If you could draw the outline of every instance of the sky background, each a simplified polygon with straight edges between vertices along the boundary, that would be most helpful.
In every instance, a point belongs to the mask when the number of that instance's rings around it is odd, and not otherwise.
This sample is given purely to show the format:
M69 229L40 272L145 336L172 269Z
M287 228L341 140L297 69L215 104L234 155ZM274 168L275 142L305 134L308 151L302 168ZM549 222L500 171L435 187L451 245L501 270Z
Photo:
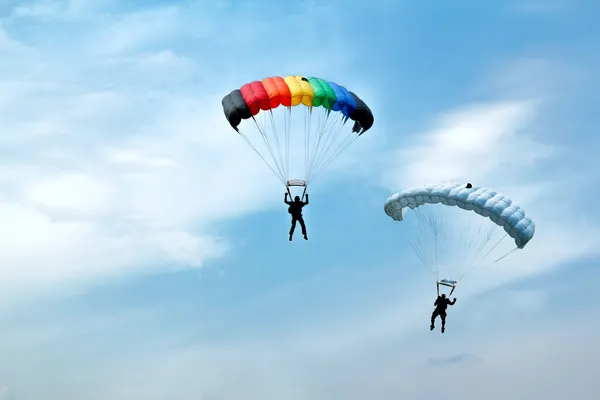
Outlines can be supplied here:
M295 400L429 399L441 396L447 400L597 398L600 259L600 214L593 205L600 192L599 130L600 5L597 1L559 0L356 1L118 1L114 0L26 1L0 0L0 399ZM226 123L219 100L229 91L253 80L290 74L313 75L341 83L358 94L372 108L376 123L311 189L311 204L305 212L310 240L288 242L289 219L278 180ZM449 179L475 182L502 191L520 203L536 222L536 235L524 250L466 279L449 314L446 334L428 331L435 286L404 239L401 226L383 213L383 200L403 188Z

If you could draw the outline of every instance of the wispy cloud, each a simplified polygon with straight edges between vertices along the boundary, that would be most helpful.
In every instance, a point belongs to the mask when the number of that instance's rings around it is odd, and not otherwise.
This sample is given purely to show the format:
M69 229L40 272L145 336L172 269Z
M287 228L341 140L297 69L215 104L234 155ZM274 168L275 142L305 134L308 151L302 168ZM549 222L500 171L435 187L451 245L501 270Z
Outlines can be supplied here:
M587 181L574 179L564 170L555 170L552 160L562 152L558 145L544 143L544 139L549 140L540 124L546 117L544 92L538 87L525 99L506 100L507 92L502 93L502 100L467 105L458 109L443 113L437 120L431 130L415 134L413 143L403 146L391 157L389 170L385 178L389 188L399 189L450 180L471 182L493 188L506 194L523 207L537 224L534 238L524 249L500 262L495 268L478 271L469 280L476 279L479 290L547 271L562 265L599 254L600 226L577 212L578 199L574 198L565 191L565 187L575 190L585 190ZM514 79L495 76L497 82L513 82L507 87L513 87ZM561 207L561 212L556 212L557 204L569 203L572 207ZM587 232L582 236L574 236L568 232ZM530 97L537 91L539 97ZM534 81L530 87L536 87Z
M31 352L25 361L13 357L12 370L2 370L16 392L25 397L45 393L53 398L74 390L91 399L144 394L149 399L163 399L170 395L187 398L204 394L232 400L243 394L252 399L286 397L297 399L330 397L360 399L371 393L387 399L399 393L416 398L427 398L443 386L449 399L476 399L485 394L492 399L510 396L520 398L521 393L533 391L550 399L558 399L565 391L558 376L578 384L577 393L587 400L592 383L589 378L598 353L592 345L597 324L587 321L588 307L562 322L544 318L547 313L501 319L503 324L491 323L495 315L482 322L468 307L461 315L461 324L480 328L479 337L465 336L457 331L456 315L452 315L452 328L441 341L411 336L387 337L365 343L351 351L324 352L320 342L292 342L265 331L262 338L211 340L182 346L166 332L156 332L133 344L128 338L156 326L151 313L131 313L108 318L89 317L80 319L82 327L66 326L62 331L42 329L35 338L15 335L10 341L4 334L2 352L9 355L20 349L26 341L28 349L45 347L45 352ZM15 376L25 368L32 373L45 370L45 360L62 358L63 368L46 371L32 386ZM319 328L322 339L329 342L343 338L338 331L326 323ZM101 357L87 358L89 346L106 350ZM439 338L440 333L430 333L424 323L423 335ZM456 384L465 375L469 376L468 384ZM71 343L71 352L60 351L66 343ZM457 348L469 349L462 354L452 353ZM524 323L526 328L522 333L514 328ZM352 329L365 329L364 321ZM64 321L60 318L54 321L58 328ZM34 338L38 346L31 346ZM108 348L123 350L115 352Z
M454 2L448 9L383 0L351 6L343 2L179 2L55 1L1 2L0 7L0 347L0 384L7 398L270 400L275 399L429 399L443 396L449 400L594 398L597 345L596 300L584 301L598 274L580 274L575 261L598 256L599 229L594 208L576 209L595 195L574 196L599 179L593 149L597 121L580 109L592 110L597 68L578 62L572 49L576 6L561 10L574 14L505 12L517 3L473 7L473 2ZM219 105L222 95L245 82L271 74L313 74L344 83L363 96L376 114L376 125L351 155L332 166L308 212L318 240L287 243L285 211L252 216L282 202L277 180L226 124ZM447 179L467 180L497 188L521 203L538 224L533 242L499 266L474 272L458 290L459 302L450 310L446 334L428 331L435 286L412 263L400 231L380 210L384 197L406 186ZM216 269L195 273L210 261ZM581 122L578 129L560 130Z
M445 180L468 179L478 182L491 176L505 175L501 171L523 170L533 165L539 160L548 158L552 152L551 147L534 141L522 132L530 125L535 114L535 103L527 101L513 101L471 105L447 113L440 118L436 128L431 131L417 134L418 139L422 144L399 149L393 171L403 171L400 175L394 174L394 184L407 187Z
M222 94L244 81L247 68L215 80L211 75L222 69L224 58L206 57L214 51L211 43L226 47L238 39L251 40L237 29L228 33L220 29L243 10L231 13L218 5L206 9L193 4L150 7L145 10L119 11L114 2L79 2L43 1L15 5L0 31L0 57L11 62L3 63L0 84L0 125L3 161L0 165L2 237L0 248L4 293L23 290L22 285L70 282L88 282L95 277L110 277L155 266L200 267L207 258L222 256L229 247L224 239L210 232L215 223L268 207L276 198L271 195L277 184L263 164L227 126L219 106ZM52 29L52 34L25 34L15 27L24 21L32 27ZM298 10L278 22L283 27L312 9ZM252 32L258 36L272 28L253 19ZM235 23L248 24L246 18Z
M481 361L481 359L475 355L468 353L464 352L452 356L440 358L433 358L428 360L428 364L437 367L445 367L449 365L461 364L462 365L470 365L475 364Z
M525 1L515 2L511 5L516 10L520 12L529 13L555 13L568 10L572 7L579 5L582 5L583 2L579 1L569 2L562 0L527 0Z

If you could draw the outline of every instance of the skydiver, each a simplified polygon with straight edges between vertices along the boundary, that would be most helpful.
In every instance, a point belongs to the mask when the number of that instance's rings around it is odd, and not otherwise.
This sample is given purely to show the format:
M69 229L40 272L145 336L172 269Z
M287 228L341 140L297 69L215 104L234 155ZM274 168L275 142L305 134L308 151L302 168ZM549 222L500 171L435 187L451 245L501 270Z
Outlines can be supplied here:
M456 301L456 297L451 301L447 299L445 294L441 294L434 303L435 309L432 314L431 321L430 330L434 330L434 323L437 316L440 316L442 323L441 331L443 334L445 330L446 310L448 305L454 305Z
M293 234L296 226L296 222L299 222L301 227L303 236L305 240L308 240L307 235L305 223L303 219L302 212L303 207L309 204L309 197L306 193L306 202L301 201L300 196L295 196L294 200L293 202L288 200L288 194L286 191L284 198L284 203L289 205L288 210L292 217L291 222L291 228L289 232L289 241L292 241Z

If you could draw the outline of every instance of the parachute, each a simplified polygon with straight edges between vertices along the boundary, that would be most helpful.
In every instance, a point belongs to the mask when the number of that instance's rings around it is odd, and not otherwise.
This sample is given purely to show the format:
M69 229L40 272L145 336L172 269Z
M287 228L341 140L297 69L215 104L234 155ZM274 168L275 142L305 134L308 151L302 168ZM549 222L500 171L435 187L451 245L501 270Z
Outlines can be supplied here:
M356 94L335 83L314 77L288 76L284 78L278 77L271 77L245 84L239 89L234 90L222 99L223 111L232 128L240 134L284 185L288 191L291 186L303 187L305 195L308 184L312 181L357 138L372 127L374 118L370 109ZM355 122L349 127L345 124L349 119Z
M444 182L401 191L393 195L386 200L384 207L386 214L396 221L402 221L406 219L409 223L406 230L409 243L421 261L435 277L439 295L440 285L451 288L450 295L466 274L484 263L494 264L518 249L523 249L532 238L535 232L535 224L522 208L506 196L491 189L469 183L451 182ZM452 279L447 276L440 280L442 272L448 275L453 274ZM509 236L512 240L505 240Z

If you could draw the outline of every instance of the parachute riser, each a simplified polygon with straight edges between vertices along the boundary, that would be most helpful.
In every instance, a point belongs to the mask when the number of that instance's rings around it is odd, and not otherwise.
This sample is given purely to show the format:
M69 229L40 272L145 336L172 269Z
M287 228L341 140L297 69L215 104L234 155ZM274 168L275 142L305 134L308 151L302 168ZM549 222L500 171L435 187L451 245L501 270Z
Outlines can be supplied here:
M295 181L291 180L286 182L286 189L291 201L293 197L290 190L290 187L295 186L293 187L302 186L304 187L301 197L301 201L304 201L305 199L306 194L307 190L307 183L304 181Z
M449 298L452 295L456 288L457 282L453 283L449 283L443 282L439 281L441 282L437 282L436 289L437 287L437 292L438 298L440 295L440 286L450 287L451 289L450 293L448 295Z
M306 192L306 187L305 187L301 196L301 201L303 201L305 200ZM290 191L289 187L287 187L287 192L291 201L293 198L293 197Z

